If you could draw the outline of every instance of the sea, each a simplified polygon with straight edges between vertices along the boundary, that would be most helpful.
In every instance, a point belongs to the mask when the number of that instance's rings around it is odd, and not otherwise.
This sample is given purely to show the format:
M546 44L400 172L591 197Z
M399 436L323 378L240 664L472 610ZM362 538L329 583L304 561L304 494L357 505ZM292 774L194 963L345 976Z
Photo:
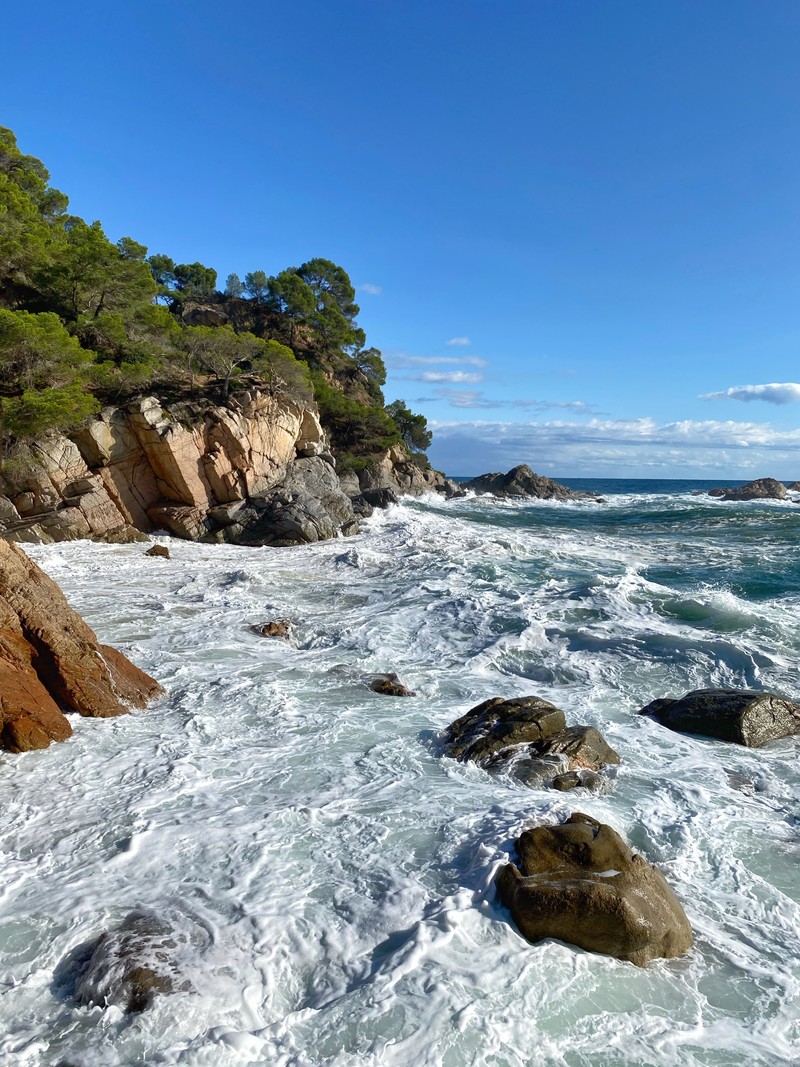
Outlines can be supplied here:
M73 719L74 737L43 751L0 757L0 1063L5 1067L119 1067L125 1065L320 1067L690 1067L800 1064L800 739L785 739L756 750L671 732L636 712L653 699L705 687L741 687L800 696L800 505L791 500L726 503L700 494L711 482L565 480L604 499L575 502L410 498L373 515L356 537L283 549L201 545L164 537L171 559L146 558L143 545L99 545L84 541L26 548L105 642L115 645L163 684L167 694L146 709L112 720ZM560 821L576 810L608 823L665 875L686 910L696 941L687 956L640 967L552 940L529 945L495 897L494 880L524 828ZM570 723L594 724L622 757L601 794L532 788L445 757L439 733L448 723L487 697L537 694L563 708ZM88 944L138 908L169 923L177 990L138 1014L75 1003L76 967ZM374 675L390 670L417 693L412 699L380 696L367 687ZM290 640L264 639L249 628L278 617L293 620Z

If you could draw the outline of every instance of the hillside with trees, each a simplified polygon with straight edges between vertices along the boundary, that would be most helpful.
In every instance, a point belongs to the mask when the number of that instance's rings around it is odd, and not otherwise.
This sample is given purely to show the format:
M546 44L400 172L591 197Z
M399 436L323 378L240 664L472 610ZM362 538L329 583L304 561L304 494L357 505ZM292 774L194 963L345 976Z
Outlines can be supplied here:
M166 253L154 253L129 235L111 242L98 221L89 222L68 212L68 196L51 187L47 169L39 159L22 153L11 130L0 127L0 431L3 453L49 429L69 431L106 404L120 404L150 392L166 402L206 395L224 401L234 382L257 378L262 388L294 400L315 400L341 470L364 468L390 446L403 442L420 466L428 466L424 453L431 439L424 416L412 414L401 399L386 406L382 389L387 375L380 351L368 345L358 324L355 291L344 268L319 257L269 276L263 269L229 276L220 290L216 270L201 263L177 263Z

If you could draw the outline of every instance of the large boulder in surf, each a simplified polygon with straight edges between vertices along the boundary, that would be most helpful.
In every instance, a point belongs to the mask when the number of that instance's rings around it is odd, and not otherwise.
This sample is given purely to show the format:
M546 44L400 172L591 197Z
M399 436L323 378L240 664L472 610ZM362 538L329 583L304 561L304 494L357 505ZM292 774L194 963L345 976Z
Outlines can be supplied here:
M714 490L709 490L709 495L719 496L723 501L744 501L758 499L771 499L784 500L787 495L787 490L785 485L773 478L760 478L734 489L726 489L719 493Z
M553 499L562 500L583 499L587 495L575 491L547 477L536 474L529 466L523 464L515 467L505 474L501 473L490 473L482 475L462 484L461 488L466 491L471 491L480 495L489 494L499 497Z
M540 742L555 735L565 728L566 722L563 711L542 698L534 695L508 699L496 697L484 701L450 724L443 733L447 755L458 760L484 763L508 747L530 742Z
M516 842L518 864L510 863L500 869L496 883L500 902L508 908L522 935L534 944L550 937L642 966L655 958L671 958L687 953L693 941L691 928L681 905L660 871L633 852L611 827L581 813L574 813L561 825L541 826L525 831Z
M506 773L524 784L534 787L552 784L559 775L571 771L597 771L611 764L619 764L620 758L594 727L582 725L567 727L564 712L536 695L511 699L492 698L479 705L451 724L443 733L447 755L462 761L473 761L490 771Z
M689 692L679 699L663 698L656 699L638 712L675 731L706 736L751 747L758 747L769 741L800 733L800 706L778 695L756 691L727 689L706 689Z
M170 993L177 988L188 991L191 987L187 980L180 981L174 957L178 942L172 928L155 914L145 911L134 911L127 916L119 926L103 934L88 947L74 992L79 1004L104 1008L112 1004L127 1013L139 1012L150 1006L156 995Z
M107 717L122 714L132 706L141 707L161 691L158 683L136 667L115 648L99 644L95 634L67 602L59 587L15 544L0 540L0 748L16 752L46 747L54 740L64 740L73 732L62 711L72 711L88 717Z

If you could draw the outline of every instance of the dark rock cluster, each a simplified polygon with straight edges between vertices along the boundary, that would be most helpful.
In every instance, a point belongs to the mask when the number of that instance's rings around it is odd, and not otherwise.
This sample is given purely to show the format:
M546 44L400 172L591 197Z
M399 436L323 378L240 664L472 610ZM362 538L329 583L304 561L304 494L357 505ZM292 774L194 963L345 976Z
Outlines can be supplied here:
M506 473L488 473L477 477L463 484L461 489L481 495L490 494L501 498L506 497L521 498L530 497L542 499L571 500L586 499L588 494L577 492L547 477L537 474L528 466L523 464L515 467Z
M501 771L530 786L552 785L562 790L582 786L596 789L602 786L604 780L596 773L607 766L620 763L620 758L594 727L582 725L567 726L564 712L538 695L506 699L497 697L486 700L452 723L442 734L448 756L463 761L473 761L490 771Z

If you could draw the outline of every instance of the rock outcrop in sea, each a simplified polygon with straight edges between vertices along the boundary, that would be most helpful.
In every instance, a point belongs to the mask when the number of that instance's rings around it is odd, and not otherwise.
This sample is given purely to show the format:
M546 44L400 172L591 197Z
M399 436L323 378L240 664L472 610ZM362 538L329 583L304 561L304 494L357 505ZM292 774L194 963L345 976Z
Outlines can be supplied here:
M255 387L242 390L218 405L203 397L168 406L151 396L118 408L108 407L69 436L53 432L18 447L3 471L0 500L0 537L23 542L48 542L87 538L117 542L137 538L137 531L166 530L178 537L195 541L282 545L306 543L358 532L358 516L391 502L394 493L459 492L458 488L437 472L417 466L400 445L384 452L371 469L339 477L314 405L276 397Z
M501 771L530 786L553 784L561 790L583 785L596 789L601 783L598 775L584 777L583 772L596 772L607 766L620 763L620 757L594 727L582 725L567 727L564 711L535 695L509 699L491 698L476 706L445 729L443 736L447 755L460 761L472 761L491 771Z
M515 467L505 474L500 472L484 474L462 484L461 488L466 491L471 491L479 495L489 494L502 498L521 498L532 497L542 499L568 500L587 499L589 494L578 492L547 477L537 474L528 466L523 464Z
M728 689L693 690L679 699L658 698L640 710L639 714L651 717L664 726L675 731L710 737L751 747L758 747L770 741L800 733L800 705L778 695L756 691Z
M160 686L116 649L99 643L95 634L67 602L59 588L17 545L0 540L0 748L15 752L47 747L53 741L65 740L73 732L64 711L91 717L108 717L123 714L132 707L141 707L161 692Z
M787 488L783 483L773 478L767 477L754 480L742 486L733 489L713 488L707 492L709 496L717 497L724 501L744 501L758 499L775 499L782 500L787 498Z
M693 942L691 927L681 905L660 871L633 852L611 827L581 813L574 813L561 825L536 827L525 831L516 841L518 861L501 867L496 880L499 899L509 909L520 932L533 943L552 937L593 952L602 953L643 966L655 958L672 958L688 952Z

